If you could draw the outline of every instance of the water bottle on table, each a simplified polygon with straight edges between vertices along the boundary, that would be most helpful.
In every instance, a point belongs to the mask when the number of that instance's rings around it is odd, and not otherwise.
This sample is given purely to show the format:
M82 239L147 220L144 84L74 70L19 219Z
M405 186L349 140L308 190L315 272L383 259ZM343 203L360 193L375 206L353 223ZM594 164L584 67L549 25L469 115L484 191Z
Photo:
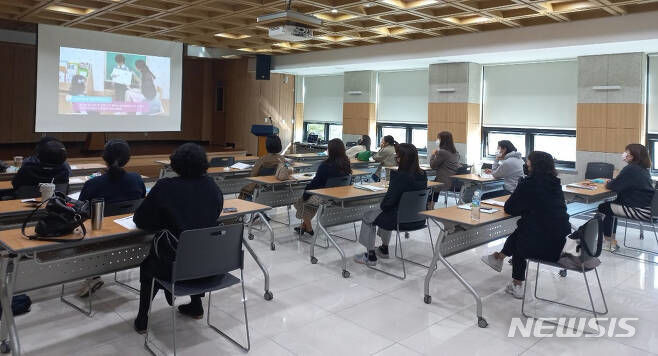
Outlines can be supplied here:
M473 196L471 202L471 219L477 221L481 220L480 219L480 204L481 194L480 190L476 190L473 194Z

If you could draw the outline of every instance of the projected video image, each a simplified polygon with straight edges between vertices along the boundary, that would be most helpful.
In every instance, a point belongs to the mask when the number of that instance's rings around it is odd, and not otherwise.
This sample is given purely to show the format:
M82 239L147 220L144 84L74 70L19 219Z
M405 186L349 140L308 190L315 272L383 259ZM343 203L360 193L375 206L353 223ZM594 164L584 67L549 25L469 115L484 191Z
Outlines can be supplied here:
M59 93L58 108L59 114L84 115L88 114L113 115L134 115L169 116L170 86L170 58L126 53L111 52L74 48L60 47L59 70Z

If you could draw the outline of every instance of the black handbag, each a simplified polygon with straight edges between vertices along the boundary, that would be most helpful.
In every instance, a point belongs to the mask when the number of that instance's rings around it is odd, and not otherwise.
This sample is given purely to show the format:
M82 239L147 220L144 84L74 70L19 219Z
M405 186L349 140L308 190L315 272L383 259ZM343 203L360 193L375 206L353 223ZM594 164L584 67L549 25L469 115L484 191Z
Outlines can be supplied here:
M86 235L86 230L84 223L89 217L89 203L86 201L79 201L71 198L60 192L56 192L51 198L42 202L31 212L22 225L22 234L29 239L34 240L61 242L81 241ZM24 232L27 225L44 204L43 215L38 218L35 228L35 235L28 235ZM71 234L79 226L82 231L82 236L77 239L57 239L59 237Z

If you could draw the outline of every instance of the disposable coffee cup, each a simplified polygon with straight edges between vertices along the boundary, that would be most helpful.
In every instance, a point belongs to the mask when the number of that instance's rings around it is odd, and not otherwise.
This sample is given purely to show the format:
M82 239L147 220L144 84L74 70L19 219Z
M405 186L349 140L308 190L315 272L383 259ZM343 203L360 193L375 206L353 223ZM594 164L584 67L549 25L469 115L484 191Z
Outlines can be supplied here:
M104 199L101 198L97 199L93 199L91 202L91 210L92 230L102 230L102 225L104 214L104 206L105 204Z
M18 168L20 168L22 166L23 160L23 156L15 156L14 159L14 166Z
M39 189L41 193L41 201L43 202L49 199L54 195L56 187L55 184L51 183L40 183L39 185Z

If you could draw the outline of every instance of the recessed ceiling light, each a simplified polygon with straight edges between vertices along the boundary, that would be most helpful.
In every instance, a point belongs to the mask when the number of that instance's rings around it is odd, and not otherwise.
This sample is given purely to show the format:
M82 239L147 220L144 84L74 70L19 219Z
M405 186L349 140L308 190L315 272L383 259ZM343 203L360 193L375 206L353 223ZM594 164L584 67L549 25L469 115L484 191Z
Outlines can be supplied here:
M410 9L431 4L437 3L437 0L382 0L383 3L385 3L404 9Z
M371 2L369 2L363 5L368 8L374 6L375 4Z
M45 8L48 9L46 10L57 12L70 14L77 15L86 15L95 11L95 9L89 8L82 8L63 6L56 5L52 5Z
M338 10L336 9L332 9L331 12L332 13L336 14L337 12L338 14Z
M213 36L220 37L231 39L243 39L251 37L250 35L242 34L221 33L220 33L218 33Z

